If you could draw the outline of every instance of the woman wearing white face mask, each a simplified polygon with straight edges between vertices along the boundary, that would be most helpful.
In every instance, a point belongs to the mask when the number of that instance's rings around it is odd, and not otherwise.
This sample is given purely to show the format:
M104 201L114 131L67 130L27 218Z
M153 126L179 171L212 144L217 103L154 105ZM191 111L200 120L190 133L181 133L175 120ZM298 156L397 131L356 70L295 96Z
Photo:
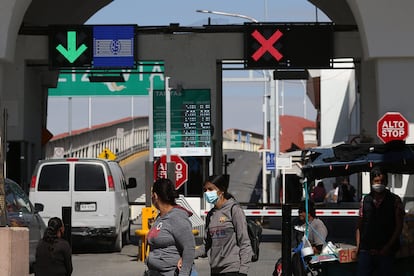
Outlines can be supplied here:
M386 189L387 181L387 174L379 168L375 166L371 171L370 177L371 181L371 192L362 199L360 210L360 216L358 222L356 233L356 242L358 249L358 275L397 275L393 270L394 257L399 245L399 239L403 225L403 220L405 212L400 197ZM373 274L376 270L377 274Z
M243 210L231 194L227 192L228 186L228 178L224 175L213 175L208 178L204 185L204 196L207 202L215 205L209 212L206 219L206 232L203 245L196 248L196 257L207 256L208 253L211 270L211 276L220 275L247 275L251 259L252 251L249 236L248 236L246 219Z

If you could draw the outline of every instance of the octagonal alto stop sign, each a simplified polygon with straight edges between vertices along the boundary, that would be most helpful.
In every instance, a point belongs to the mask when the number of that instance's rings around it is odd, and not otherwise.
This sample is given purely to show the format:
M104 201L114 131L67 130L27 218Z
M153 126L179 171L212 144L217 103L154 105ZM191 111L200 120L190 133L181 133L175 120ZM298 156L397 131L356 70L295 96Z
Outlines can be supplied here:
M175 177L176 175L175 184L175 188L178 189L188 180L188 166L186 162L178 155L171 155L171 162L175 162ZM166 155L162 155L154 164L154 179L162 178L166 178L167 176L167 168Z
M408 137L409 127L409 123L404 116L397 112L386 112L377 122L377 136L385 143L395 140L404 140Z

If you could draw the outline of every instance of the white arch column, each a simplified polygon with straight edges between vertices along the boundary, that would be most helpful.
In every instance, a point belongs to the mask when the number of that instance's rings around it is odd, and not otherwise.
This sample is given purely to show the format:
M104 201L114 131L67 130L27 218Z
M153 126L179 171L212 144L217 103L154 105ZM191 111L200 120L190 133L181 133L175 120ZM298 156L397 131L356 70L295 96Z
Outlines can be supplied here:
M412 105L414 101L413 85L414 75L414 33L412 29L414 18L412 14L414 7L414 1L397 0L392 2L385 0L369 0L365 1L347 0L359 28L363 52L363 58L360 69L361 115L361 131L378 142L380 141L376 136L376 122L385 112L394 111L402 113L410 122L414 122L414 111Z

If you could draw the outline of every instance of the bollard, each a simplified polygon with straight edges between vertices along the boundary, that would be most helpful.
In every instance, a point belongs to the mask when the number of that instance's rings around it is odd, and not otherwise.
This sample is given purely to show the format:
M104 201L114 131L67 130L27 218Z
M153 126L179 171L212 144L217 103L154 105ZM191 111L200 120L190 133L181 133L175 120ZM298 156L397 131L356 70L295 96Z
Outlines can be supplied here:
M155 219L158 214L157 209L153 206L149 207L145 207L142 209L141 220L141 229L137 229L135 232L136 235L140 237L141 241L140 258L138 258L139 260L144 261L147 255L147 242L146 238L151 226Z
M292 275L291 260L291 242L292 238L291 235L292 231L291 214L291 209L292 211L291 205L287 204L283 204L282 207L282 275L284 276L288 276Z

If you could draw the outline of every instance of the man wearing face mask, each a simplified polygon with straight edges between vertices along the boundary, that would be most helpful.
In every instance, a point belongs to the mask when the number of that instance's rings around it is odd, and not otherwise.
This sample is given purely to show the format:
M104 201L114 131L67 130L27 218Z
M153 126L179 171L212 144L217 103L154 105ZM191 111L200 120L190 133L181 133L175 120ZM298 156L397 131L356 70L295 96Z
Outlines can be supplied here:
M360 214L357 226L356 235L356 242L358 250L358 275L374 275L375 271L379 275L396 275L393 270L394 256L399 247L399 238L402 230L405 211L404 211L401 199L399 196L391 192L386 188L388 180L387 175L380 167L374 167L371 171L370 175L371 185L371 192L362 199L360 209Z
M204 197L208 203L214 204L214 206L209 212L206 219L206 231L203 245L196 247L195 257L209 256L211 276L225 275L230 276L247 276L252 254L252 250L248 233L245 215L243 210L234 198L228 191L228 178L224 175L212 175L204 182Z

